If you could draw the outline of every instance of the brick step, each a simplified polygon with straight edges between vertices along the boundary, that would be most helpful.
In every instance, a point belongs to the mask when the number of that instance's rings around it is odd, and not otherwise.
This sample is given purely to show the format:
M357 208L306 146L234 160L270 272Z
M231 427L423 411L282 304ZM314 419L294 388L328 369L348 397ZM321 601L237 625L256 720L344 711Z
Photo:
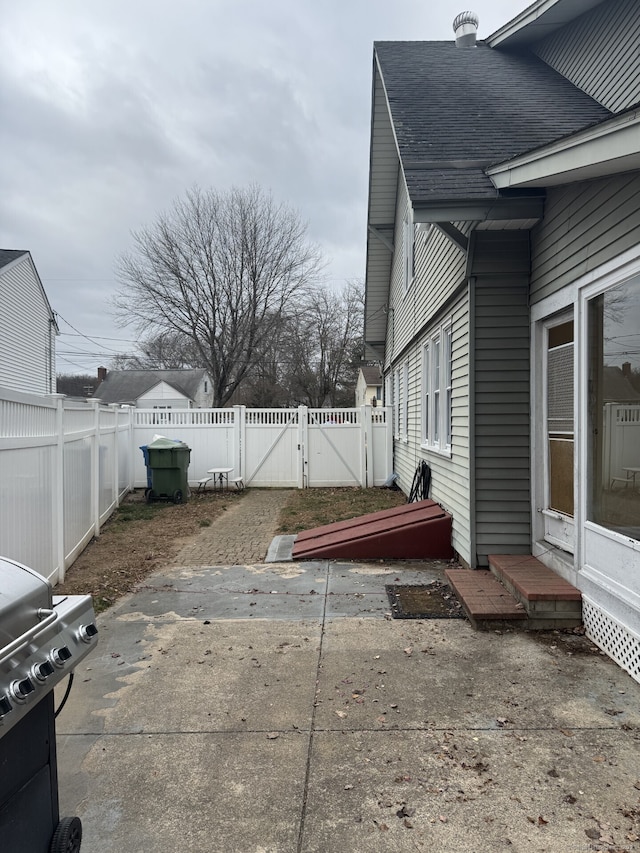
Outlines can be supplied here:
M447 569L444 574L461 603L466 614L474 628L481 630L495 629L503 624L516 624L527 620L527 614L522 604L502 586L493 574L486 570Z
M524 608L527 614L528 627L541 629L577 627L582 623L582 599L581 592L534 557L527 555L501 555L489 555L489 568L496 578L514 597Z

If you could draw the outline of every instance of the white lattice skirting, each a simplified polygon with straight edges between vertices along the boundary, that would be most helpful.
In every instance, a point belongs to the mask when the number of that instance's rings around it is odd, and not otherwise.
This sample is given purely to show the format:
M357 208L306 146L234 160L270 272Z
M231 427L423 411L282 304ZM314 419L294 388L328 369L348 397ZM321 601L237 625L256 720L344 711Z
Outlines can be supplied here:
M619 622L583 594L583 620L586 636L607 653L614 661L631 675L634 680L640 682L640 637Z

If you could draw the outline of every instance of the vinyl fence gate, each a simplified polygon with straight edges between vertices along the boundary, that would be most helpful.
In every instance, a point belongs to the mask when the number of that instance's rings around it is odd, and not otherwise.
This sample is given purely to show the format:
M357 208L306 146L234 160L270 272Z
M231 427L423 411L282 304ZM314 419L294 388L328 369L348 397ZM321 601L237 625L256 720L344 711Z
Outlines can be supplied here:
M368 407L333 409L314 409L303 406L292 409L249 409L241 405L227 409L156 410L134 410L134 431L135 485L140 488L147 483L142 453L137 449L151 441L156 434L185 441L192 449L188 479L193 483L206 476L210 467L229 467L233 469L232 477L242 477L246 486L292 488L384 485L392 471L392 420L390 407Z

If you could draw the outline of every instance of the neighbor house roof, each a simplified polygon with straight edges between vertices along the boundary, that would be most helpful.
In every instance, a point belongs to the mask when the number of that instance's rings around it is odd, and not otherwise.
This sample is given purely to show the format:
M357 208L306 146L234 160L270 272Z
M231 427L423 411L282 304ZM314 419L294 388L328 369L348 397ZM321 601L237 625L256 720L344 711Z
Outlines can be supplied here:
M60 333L55 313L51 307L46 293L38 272L29 251L27 250L18 250L0 249L0 269L1 271L19 258L27 258L35 279L40 290L45 305L53 325L56 335Z
M391 115L394 132L412 203L460 198L495 198L499 193L483 170L609 119L613 114L531 53L495 50L480 42L474 47L460 48L453 42L376 42L375 51Z
M166 382L189 399L194 400L200 384L207 375L206 369L186 369L182 370L134 370L110 371L105 379L97 388L94 396L106 403L134 403L143 395L161 382Z
M14 250L0 249L0 269L5 266L12 262L21 256L27 254L27 250Z
M376 386L381 384L382 378L381 370L379 366L374 366L366 365L359 368L362 374L367 386Z
M629 380L624 374L620 367L614 366L605 366L603 369L603 384L604 400L607 402L616 402L623 403L640 401L640 394L633 386Z

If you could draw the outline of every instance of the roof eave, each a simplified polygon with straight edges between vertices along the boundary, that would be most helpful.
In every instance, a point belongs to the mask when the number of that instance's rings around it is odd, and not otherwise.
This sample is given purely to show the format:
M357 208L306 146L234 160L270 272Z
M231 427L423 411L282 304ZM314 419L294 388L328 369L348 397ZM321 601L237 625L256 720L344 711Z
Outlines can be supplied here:
M490 36L485 41L491 48L520 46L537 42L544 38L601 3L603 0L537 0Z
M540 219L543 214L544 197L539 191L521 196L501 197L479 201L475 199L452 201L448 200L424 201L413 202L414 223L441 223L471 221L475 222Z
M628 171L640 170L640 152L638 144L638 135L640 128L640 108L636 108L600 124L583 130L578 133L506 162L487 169L487 174L499 189L535 187L542 187L593 179Z

